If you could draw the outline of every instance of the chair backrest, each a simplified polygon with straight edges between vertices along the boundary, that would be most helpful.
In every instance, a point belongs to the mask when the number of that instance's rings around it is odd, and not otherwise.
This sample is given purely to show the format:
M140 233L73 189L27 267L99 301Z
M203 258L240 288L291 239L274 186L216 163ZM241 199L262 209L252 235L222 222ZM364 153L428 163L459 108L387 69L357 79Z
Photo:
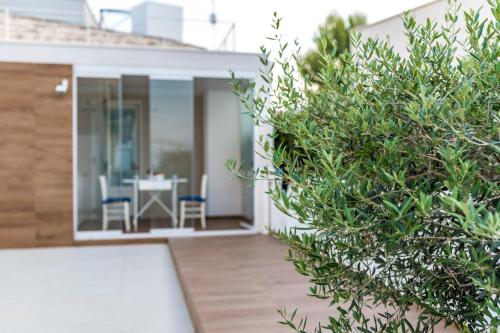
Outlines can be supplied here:
M207 193L207 188L208 176L205 174L203 174L201 181L201 188L200 186L201 191L200 196L204 199L206 199Z
M106 176L102 175L100 176L99 177L100 184L102 199L103 201L107 199L108 197L107 185L107 181Z

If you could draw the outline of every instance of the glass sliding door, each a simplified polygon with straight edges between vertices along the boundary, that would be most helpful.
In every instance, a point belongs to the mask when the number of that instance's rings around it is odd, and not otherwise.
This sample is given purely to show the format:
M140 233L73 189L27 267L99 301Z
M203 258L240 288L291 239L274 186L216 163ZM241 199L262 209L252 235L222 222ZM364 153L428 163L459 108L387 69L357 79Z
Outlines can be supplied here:
M212 231L219 230L242 230L252 228L254 216L254 190L250 182L235 177L225 166L225 162L230 159L234 159L242 164L243 171L247 171L250 178L254 165L253 155L254 131L254 126L249 114L249 110L245 110L239 98L233 92L231 79L195 78L194 82L195 90L195 134L196 178L200 178L203 173L208 176L207 207L207 228ZM199 221L190 221L186 224L200 230L200 225ZM243 86L251 84L246 80L241 80L239 84Z
M194 189L194 182L200 181L192 178L194 170L193 152L194 130L194 119L193 80L150 80L150 85L149 142L149 168L152 172L161 173L168 178L174 176L187 179L187 183L179 184L178 189L178 195L190 194ZM169 217L165 216L164 212L156 208L151 210L154 217L151 228L162 228L171 227L171 221ZM161 200L167 203L171 203L171 192L164 192Z
M123 181L137 177L145 178L151 173L161 173L167 178L174 176L187 179L187 183L179 184L178 195L188 194L192 192L194 184L192 177L194 163L193 158L193 82L178 80L151 80L146 76L122 76L121 79L77 78L77 114L78 152L77 179L78 231L97 231L103 228L101 185L99 181L100 176L106 176L108 197L129 197L133 206L133 186ZM152 205L139 219L139 231L147 232L153 228L170 228L172 224L171 218L156 205ZM171 192L163 192L160 199L171 209ZM119 221L109 222L108 230L123 230L123 223ZM141 208L150 198L150 193L141 193L138 199L138 204Z
M77 101L78 164L77 168L78 208L78 230L102 230L101 191L99 183L99 176L106 175L114 181L118 169L116 160L118 153L117 149L119 145L117 116L119 108L119 80L115 79L87 78L78 78L77 83ZM120 225L110 225L110 228L120 228Z
M133 178L146 172L145 165L145 158L149 153L149 148L147 142L143 137L148 133L149 113L149 78L146 76L123 76L121 82L121 101L120 105L121 111L120 135L121 139L121 150L120 169L121 183L123 186L123 180Z

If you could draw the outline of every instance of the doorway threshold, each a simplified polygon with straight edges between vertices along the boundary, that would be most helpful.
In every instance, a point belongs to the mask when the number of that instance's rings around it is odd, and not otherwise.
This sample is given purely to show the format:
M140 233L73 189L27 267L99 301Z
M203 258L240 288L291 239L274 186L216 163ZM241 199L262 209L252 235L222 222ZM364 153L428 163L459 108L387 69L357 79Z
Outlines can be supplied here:
M208 237L231 236L253 235L258 234L253 226L252 228L245 229L213 230L196 230L192 228L172 229L152 229L148 232L124 233L118 230L110 231L80 231L76 232L75 237L76 241L114 240L152 239L165 238L199 237Z

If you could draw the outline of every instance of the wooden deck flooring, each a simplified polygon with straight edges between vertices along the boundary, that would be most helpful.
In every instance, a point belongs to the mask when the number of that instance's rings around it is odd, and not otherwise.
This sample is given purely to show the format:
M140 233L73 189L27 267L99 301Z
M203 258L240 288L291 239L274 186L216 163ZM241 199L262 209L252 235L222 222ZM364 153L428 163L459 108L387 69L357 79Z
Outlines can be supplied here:
M306 280L294 272L292 267L284 261L285 247L273 238L266 236L245 236L243 237L232 237L173 239L169 242L178 273L197 333L276 332L291 332L287 328L277 323L281 319L275 310L287 306L292 310L299 304L302 311L312 315L316 320L327 318L327 304L305 296L308 288Z
M283 260L287 248L272 237L265 236L243 236L239 237L218 237L173 239L169 240L171 251L190 312L197 333L279 333L292 331L277 322L281 319L276 310L284 307L291 311L298 307L298 314L308 317L308 332L313 332L315 324L328 318L333 312L332 308L328 308L328 302L306 296L309 286L307 279L294 271L290 263ZM456 332L456 330L439 328L435 332Z

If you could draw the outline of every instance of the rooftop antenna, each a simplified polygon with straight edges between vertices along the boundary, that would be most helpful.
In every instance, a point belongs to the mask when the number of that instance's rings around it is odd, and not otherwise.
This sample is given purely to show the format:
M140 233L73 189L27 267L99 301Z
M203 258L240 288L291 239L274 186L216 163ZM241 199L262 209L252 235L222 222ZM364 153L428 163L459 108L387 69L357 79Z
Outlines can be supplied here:
M212 0L212 11L209 17L209 20L210 22L213 26L217 24L217 17L215 11L215 0Z
M216 40L216 33L217 17L215 11L215 0L212 0L212 11L209 17L209 21L212 26L212 35L213 35L212 39L213 49L215 49L216 45L215 46Z

